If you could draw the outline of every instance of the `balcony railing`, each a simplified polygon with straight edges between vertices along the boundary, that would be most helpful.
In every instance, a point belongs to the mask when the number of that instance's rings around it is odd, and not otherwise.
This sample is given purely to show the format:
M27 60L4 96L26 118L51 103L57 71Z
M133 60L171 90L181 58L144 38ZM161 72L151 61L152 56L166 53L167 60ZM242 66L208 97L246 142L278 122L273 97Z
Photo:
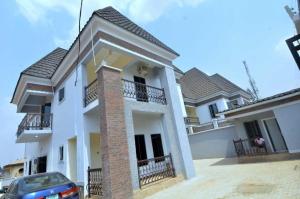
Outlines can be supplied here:
M19 137L24 131L25 130L42 130L46 128L50 128L51 130L52 124L52 114L48 113L49 114L26 114L25 116L18 127L17 133L17 137Z
M238 157L243 156L249 156L264 155L268 153L266 147L265 143L261 144L263 145L258 145L253 141L255 140L245 139L240 139L236 140L233 140L233 143L235 147L236 152Z
M166 104L166 99L164 91L164 89L158 88L144 84L122 79L123 87L123 96L126 97L136 99L137 101L148 102L153 102L162 104ZM87 86L86 85L85 90L84 105L86 106L98 98L98 94L97 91L98 87L98 83L97 79L96 79Z
M84 105L86 106L98 98L97 90L98 88L98 83L97 79L96 79L87 86L85 88L85 92Z
M131 81L123 79L123 93L124 97L133 98L137 100L137 101L148 102L153 102L157 103L166 104L166 99L164 91L164 89L158 88L144 84Z
M186 117L184 118L185 124L190 125L200 125L200 122L198 117Z
M148 184L170 177L175 177L175 170L173 165L172 158L171 154L168 155L144 160L137 161L139 180L140 188Z

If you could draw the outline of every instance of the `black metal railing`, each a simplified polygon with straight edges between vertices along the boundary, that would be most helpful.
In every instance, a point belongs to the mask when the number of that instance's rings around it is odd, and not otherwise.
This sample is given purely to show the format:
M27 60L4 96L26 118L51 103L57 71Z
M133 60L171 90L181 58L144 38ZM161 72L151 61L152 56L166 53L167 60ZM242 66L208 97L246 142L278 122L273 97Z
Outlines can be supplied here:
M91 198L91 196L98 196L98 197L102 196L102 169L100 168L90 169L92 168L88 167L88 183L87 185L88 197Z
M198 117L186 117L184 118L185 124L190 125L200 125L200 122Z
M85 92L84 105L86 106L98 98L98 92L97 94L98 87L98 83L97 79L93 81L89 84L89 85L85 87Z
M17 137L19 137L24 131L25 130L41 130L47 128L52 128L52 115L51 113L45 114L41 114L41 113L39 114L26 114L25 116L22 120L18 127L17 133Z
M243 156L250 156L263 155L267 154L267 151L265 143L261 145L256 144L254 140L246 139L240 139L236 140L233 140L234 145L235 147L236 153L238 157Z
M173 165L172 158L171 154L168 155L144 160L137 161L138 169L138 170L140 189L141 187L146 185L169 177L175 177L175 170Z
M133 98L137 100L137 101L148 102L153 102L157 103L166 104L166 99L164 91L164 89L158 88L144 84L131 81L123 79L122 81L123 83L123 93L124 97Z

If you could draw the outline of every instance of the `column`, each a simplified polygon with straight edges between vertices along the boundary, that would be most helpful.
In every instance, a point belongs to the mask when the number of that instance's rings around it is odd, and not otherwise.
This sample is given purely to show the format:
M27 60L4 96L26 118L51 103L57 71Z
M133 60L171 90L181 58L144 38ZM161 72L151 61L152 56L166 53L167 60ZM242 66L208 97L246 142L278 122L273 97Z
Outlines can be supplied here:
M99 88L98 93L100 117L101 147L102 157L103 187L103 197L108 199L117 198L132 198L133 196L132 185L131 180L128 147L127 137L125 128L124 109L124 101L122 91L121 73L119 69L103 65L97 69L97 73Z

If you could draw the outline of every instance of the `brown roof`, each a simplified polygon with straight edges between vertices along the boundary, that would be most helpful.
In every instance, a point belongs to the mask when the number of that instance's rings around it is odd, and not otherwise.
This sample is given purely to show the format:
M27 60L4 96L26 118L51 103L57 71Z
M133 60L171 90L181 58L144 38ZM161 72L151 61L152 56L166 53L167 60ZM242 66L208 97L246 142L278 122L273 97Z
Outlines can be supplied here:
M207 97L222 91L226 92L229 94L239 91L245 92L245 95L249 94L248 93L242 89L225 78L218 74L213 75L209 76L198 69L196 68L192 68L192 69L186 72L180 80L183 94L184 97L196 100Z
M245 95L249 95L250 94L243 89L238 86L222 76L216 73L217 74L215 74L211 76L210 75L210 80L212 81L224 91L229 92L227 93L232 93L240 91L243 92L245 92Z
M56 48L56 49L52 51L48 54L35 63L30 66L21 73L22 74L24 74L37 77L50 79L57 68L60 62L66 54L67 52L68 51L62 48Z
M151 34L139 26L123 15L115 9L113 7L109 6L102 9L100 9L94 12L98 16L103 19L108 21L113 24L134 34L164 49L178 56L179 56L179 54L166 45L156 38Z

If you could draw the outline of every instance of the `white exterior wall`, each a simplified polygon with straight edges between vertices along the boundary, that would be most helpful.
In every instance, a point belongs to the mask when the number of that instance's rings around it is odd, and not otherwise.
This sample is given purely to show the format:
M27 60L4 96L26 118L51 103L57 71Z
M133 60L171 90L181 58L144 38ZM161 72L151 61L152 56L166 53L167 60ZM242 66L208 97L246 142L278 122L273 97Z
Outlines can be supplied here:
M166 139L164 129L163 131L162 117L161 115L153 114L133 114L134 130L135 135L144 135L145 137L146 150L147 154L147 158L154 158L153 149L152 145L151 134L160 134L161 136L163 146L164 154L165 155L169 154L169 150L166 143Z
M209 158L221 158L232 157L236 156L235 146L234 148L233 140L238 138L236 131L236 128L233 126L229 126L231 127L227 127L216 129L211 130L204 132L189 135L189 144L190 142L193 158L194 160L198 159Z
M33 160L39 157L46 156L47 156L47 171L52 171L52 163L51 165L52 159L51 140L51 138L44 138L46 139L39 141L41 142L26 143L25 145L25 149L24 158L27 163L27 167L25 168L24 166L24 175L28 175L29 169L29 162L31 159L32 163L32 173L33 171Z
M209 105L216 103L219 111L221 111L220 112L225 110L228 109L227 102L228 100L224 99L226 98L221 98L199 106L197 107L196 108L196 113L199 119L201 124L211 122L212 118L213 119L210 114L209 107Z
M298 102L298 103L278 108L274 109L274 113L278 122L279 125L286 143L288 149L290 153L300 152L300 131L299 133L300 125L300 102Z
M180 84L177 83L177 91L180 99L180 103L183 114L183 117L187 117L187 112L186 111L184 102L181 88Z
M123 78L127 80L134 81L134 76L142 77L145 78L146 84L154 87L161 88L161 85L158 73L159 72L157 68L148 68L148 74L145 76L142 75L138 73L136 64L132 66L127 66L123 71Z

